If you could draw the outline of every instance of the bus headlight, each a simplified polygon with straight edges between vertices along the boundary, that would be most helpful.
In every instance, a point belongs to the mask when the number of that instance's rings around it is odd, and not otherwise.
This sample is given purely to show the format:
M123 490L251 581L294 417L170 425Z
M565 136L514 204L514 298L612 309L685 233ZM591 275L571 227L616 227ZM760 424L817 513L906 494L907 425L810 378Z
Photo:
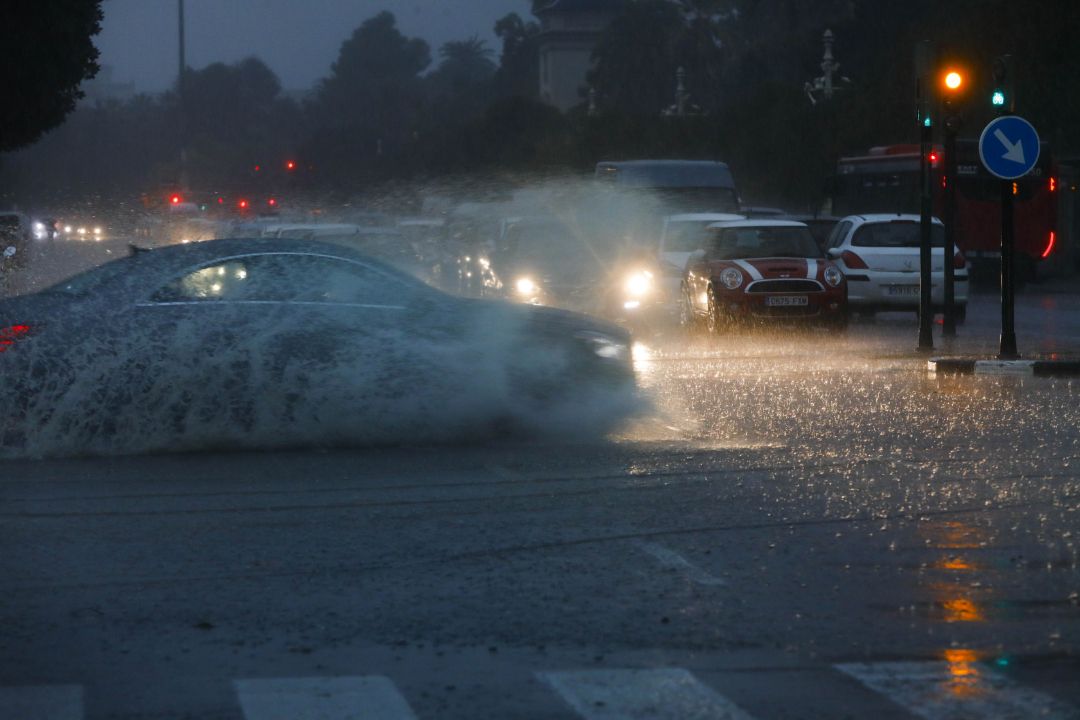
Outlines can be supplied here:
M829 266L824 270L823 277L827 284L833 287L839 286L843 280L843 276L839 269L834 266Z

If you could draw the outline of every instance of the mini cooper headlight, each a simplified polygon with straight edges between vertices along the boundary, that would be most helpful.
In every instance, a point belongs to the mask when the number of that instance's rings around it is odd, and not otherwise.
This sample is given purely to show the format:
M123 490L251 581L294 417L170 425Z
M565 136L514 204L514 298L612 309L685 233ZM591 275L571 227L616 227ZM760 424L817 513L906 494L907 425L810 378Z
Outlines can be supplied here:
M743 274L736 268L730 267L724 269L720 275L720 281L727 289L732 290L738 289L743 284Z
M829 266L824 271L824 279L827 284L833 287L839 286L843 280L843 276L840 270L834 266Z

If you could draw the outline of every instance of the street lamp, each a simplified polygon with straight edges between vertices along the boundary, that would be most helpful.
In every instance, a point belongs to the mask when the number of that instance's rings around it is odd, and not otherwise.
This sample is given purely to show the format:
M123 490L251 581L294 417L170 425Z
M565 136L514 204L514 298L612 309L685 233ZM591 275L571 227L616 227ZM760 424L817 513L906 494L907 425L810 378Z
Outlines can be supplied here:
M850 78L839 75L840 63L835 59L833 51L835 37L831 30L827 29L823 35L824 55L820 65L823 74L805 83L804 90L812 104L816 105L821 100L831 100L836 92L847 87L851 82Z

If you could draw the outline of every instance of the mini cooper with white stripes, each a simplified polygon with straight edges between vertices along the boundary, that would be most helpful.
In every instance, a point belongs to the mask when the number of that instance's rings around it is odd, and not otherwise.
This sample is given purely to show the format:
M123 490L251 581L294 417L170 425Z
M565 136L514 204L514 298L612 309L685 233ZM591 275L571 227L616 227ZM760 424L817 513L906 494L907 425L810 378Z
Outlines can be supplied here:
M845 329L847 321L847 284L839 268L822 254L807 225L799 222L775 220L740 220L715 223L709 226L709 237L705 248L692 254L684 271L680 312L681 323L688 328L704 325L710 332L717 333L758 321L792 321L822 324L837 329Z

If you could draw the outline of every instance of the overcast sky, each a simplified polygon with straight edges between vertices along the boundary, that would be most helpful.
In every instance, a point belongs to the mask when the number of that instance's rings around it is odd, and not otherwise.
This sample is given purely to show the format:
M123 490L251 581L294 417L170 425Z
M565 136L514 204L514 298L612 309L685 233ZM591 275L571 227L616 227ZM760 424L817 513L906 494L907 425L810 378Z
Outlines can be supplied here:
M431 45L434 58L441 43L477 36L486 41L497 57L500 48L492 31L495 21L509 12L529 15L530 0L185 0L187 65L197 69L216 61L233 62L253 54L266 62L278 75L285 89L305 89L328 73L342 42L366 19L385 9L396 15L399 29L407 36L424 38ZM102 33L94 40L101 53L99 63L113 67L113 82L134 82L139 91L162 90L174 80L177 69L177 0L105 0Z

